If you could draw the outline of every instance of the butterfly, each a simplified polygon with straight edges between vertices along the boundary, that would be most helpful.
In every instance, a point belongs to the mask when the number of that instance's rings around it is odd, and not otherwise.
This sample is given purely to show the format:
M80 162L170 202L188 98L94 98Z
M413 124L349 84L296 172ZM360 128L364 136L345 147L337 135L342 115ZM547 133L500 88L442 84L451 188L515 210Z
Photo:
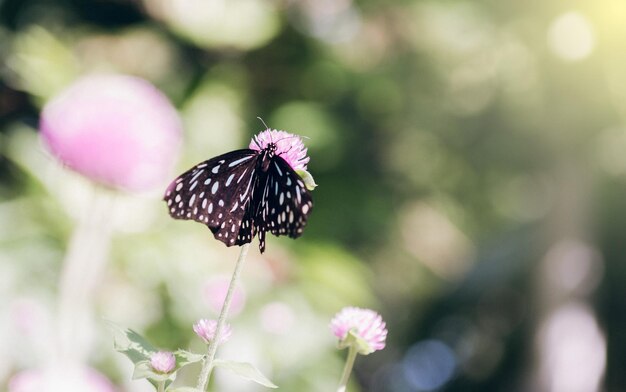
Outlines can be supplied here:
M175 179L166 190L164 200L167 204L171 216L176 219L194 220L204 224L211 230L215 238L228 246L248 244L258 235L260 252L264 253L266 231L277 236L286 235L294 239L301 235L313 206L312 198L303 180L291 166L298 167L298 162L294 161L294 156L298 156L300 161L306 152L299 137L285 132L267 129L252 140L258 149L254 148L236 150L199 163ZM288 138L298 138L297 143L285 141ZM290 135L273 141L273 136L282 136L283 134ZM291 150L295 144L297 150Z

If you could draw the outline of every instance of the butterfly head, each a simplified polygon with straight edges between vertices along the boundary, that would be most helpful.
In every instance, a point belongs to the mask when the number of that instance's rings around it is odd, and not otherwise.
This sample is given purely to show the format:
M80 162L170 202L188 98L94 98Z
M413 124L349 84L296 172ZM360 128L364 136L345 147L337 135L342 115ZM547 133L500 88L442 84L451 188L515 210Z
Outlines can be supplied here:
M304 145L300 136L277 130L268 129L253 137L253 138L248 148L267 153L267 158L271 158L275 155L279 155L282 158L295 170L306 170L306 166L309 160L306 147Z
M270 158L273 157L276 153L278 147L276 143L272 142L269 142L264 149L264 151L268 154Z
M275 143L271 142L270 142L260 151L263 156L260 162L262 172L266 172L268 170L270 163L272 159L276 154L277 149L277 145Z

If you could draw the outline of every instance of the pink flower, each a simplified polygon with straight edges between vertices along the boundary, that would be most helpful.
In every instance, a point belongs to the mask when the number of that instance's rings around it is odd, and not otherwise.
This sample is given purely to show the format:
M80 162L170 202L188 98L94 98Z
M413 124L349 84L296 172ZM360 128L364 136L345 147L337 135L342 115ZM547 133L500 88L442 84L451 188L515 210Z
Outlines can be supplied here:
M275 143L277 147L276 154L281 157L295 170L306 170L310 158L306 155L307 151L301 137L281 130L268 129L256 135L251 141L249 148L257 151L266 148L269 143Z
M115 392L116 390L112 383L103 375L91 368L82 368L56 369L52 368L43 370L26 370L16 374L10 379L8 387L8 392L36 392L49 391L82 392L86 391L93 392Z
M170 352L164 351L160 351L153 354L150 359L150 364L153 370L159 373L163 373L167 374L173 371L176 365L176 359L174 355Z
M43 141L54 156L70 168L93 180L110 186L137 191L149 190L160 185L167 179L178 155L182 126L176 110L164 95L147 81L136 77L120 75L94 75L80 79L59 94L46 104L41 114L40 128Z
M384 348L387 334L386 324L380 315L372 310L353 307L346 307L336 314L331 321L330 326L333 334L340 340L340 345L346 343L350 330L365 342L369 346L359 352L362 354L367 354Z
M217 327L217 321L215 320L200 319L197 323L193 325L194 332L208 344L214 339ZM219 342L219 344L223 343L229 339L232 333L232 330L229 324L225 324L221 332L221 336Z

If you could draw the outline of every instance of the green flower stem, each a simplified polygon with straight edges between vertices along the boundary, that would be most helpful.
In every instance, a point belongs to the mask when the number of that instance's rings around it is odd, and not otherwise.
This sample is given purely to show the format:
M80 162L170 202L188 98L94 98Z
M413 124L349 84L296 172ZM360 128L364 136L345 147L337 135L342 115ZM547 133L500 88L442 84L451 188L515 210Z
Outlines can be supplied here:
M350 345L348 354L342 376L338 387L337 392L346 392L347 385L358 351L356 345Z
M158 383L158 387L157 392L165 392L165 381L161 381Z
M208 347L208 351L203 363L203 367L197 385L197 389L201 391L205 391L213 368L213 363L222 332L229 310L232 300L233 293L245 260L250 243L242 245L238 259L235 266L224 302L219 316L214 337L211 341Z

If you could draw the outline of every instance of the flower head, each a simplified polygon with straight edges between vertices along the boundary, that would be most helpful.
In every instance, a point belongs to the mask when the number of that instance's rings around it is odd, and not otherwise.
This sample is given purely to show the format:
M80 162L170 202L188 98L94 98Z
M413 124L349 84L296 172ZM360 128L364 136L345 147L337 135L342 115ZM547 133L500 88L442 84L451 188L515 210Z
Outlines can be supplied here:
M176 359L174 355L170 352L164 351L160 351L153 354L150 359L150 364L153 370L159 373L164 373L166 374L171 372L175 369L176 363Z
M333 333L339 340L340 346L345 346L349 345L350 332L362 341L364 346L359 348L360 354L367 354L384 348L387 334L386 324L380 315L372 310L353 307L346 307L336 314L334 318L331 320L330 327Z
M174 164L178 153L182 131L181 121L174 107L160 91L148 82L136 77L121 75L95 75L83 77L68 87L46 104L41 114L40 127L42 140L52 154L66 166L95 181L111 186L134 191L150 190L165 180Z
M268 128L257 135L250 142L249 148L257 151L266 148L269 143L277 144L276 155L281 157L291 166L293 170L306 170L310 158L307 155L307 150L300 136L289 133L285 131L272 129Z
M217 320L200 319L197 323L193 325L193 330L199 337L203 339L205 343L209 344L215 337L217 326ZM221 333L219 344L223 343L229 339L232 333L232 330L229 324L225 324Z

